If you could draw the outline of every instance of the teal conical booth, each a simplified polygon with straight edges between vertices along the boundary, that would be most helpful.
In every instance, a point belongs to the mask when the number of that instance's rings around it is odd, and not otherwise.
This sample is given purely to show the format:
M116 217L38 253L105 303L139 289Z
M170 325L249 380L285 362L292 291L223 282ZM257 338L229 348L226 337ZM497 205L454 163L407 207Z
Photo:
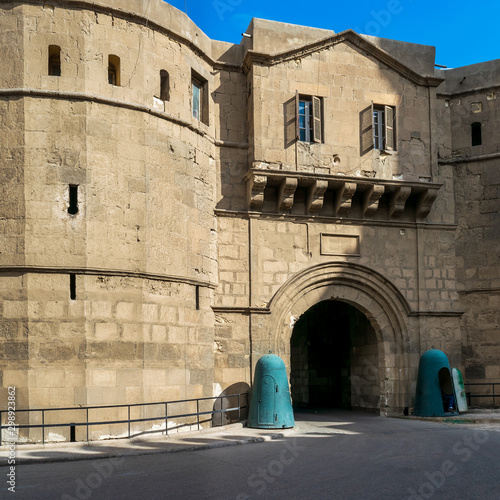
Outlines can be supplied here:
M282 359L278 355L268 354L260 358L256 365L254 380L252 391L247 426L253 428L290 428L295 426L288 380L285 365Z
M436 417L456 415L456 399L455 394L449 361L445 353L436 349L431 349L422 354L419 364L415 403L413 414L417 416L432 417Z

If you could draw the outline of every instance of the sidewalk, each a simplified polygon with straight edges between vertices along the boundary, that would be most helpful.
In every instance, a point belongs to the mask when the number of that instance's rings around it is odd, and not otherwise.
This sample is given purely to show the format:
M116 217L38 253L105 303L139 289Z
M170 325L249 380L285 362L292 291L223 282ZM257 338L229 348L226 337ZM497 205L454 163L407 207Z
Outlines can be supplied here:
M171 453L189 451L193 451L263 442L281 438L295 432L296 428L290 429L251 429L239 423L190 432L171 434L167 436L159 433L128 439L114 439L98 441L69 443L23 444L16 445L15 452L16 465L39 463L88 460L121 456L144 455L160 453ZM7 446L1 445L0 450L0 468L8 465L9 450Z
M470 409L466 412L458 415L453 415L442 417L421 417L412 415L410 416L403 416L400 418L409 419L416 419L420 420L450 424L500 424L500 409Z

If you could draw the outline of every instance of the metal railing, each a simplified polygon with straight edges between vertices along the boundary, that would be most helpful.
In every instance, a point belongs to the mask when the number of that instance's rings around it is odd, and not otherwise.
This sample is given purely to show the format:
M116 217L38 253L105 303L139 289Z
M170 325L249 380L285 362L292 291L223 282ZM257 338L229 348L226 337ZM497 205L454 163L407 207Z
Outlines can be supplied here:
M199 431L201 423L200 417L211 415L210 419L213 425L217 414L220 414L220 425L223 426L223 414L230 412L238 412L238 422L241 421L242 410L248 408L248 392L239 394L162 402L96 406L63 408L27 409L15 409L15 415L41 413L41 424L15 424L15 429L42 429L42 443L45 444L45 429L50 428L69 427L70 433L70 441L76 441L76 427L86 427L86 441L89 442L89 430L90 426L127 424L127 435L129 439L133 437L130 424L157 421L165 422L165 429L161 428L157 430L151 429L144 430L134 435L164 432L167 436L169 420L197 417L193 423L179 423L179 427L196 425ZM89 421L89 412L96 410L127 408L127 419L111 420ZM46 415L52 412L70 412L85 412L85 422L46 423ZM146 407L152 407L159 406L164 408L163 415L143 418L131 418L131 408ZM190 403L196 403L196 412L184 412L176 414L169 414L169 406ZM2 431L12 426L2 423L2 416L7 414L8 410L0 410L0 445L2 445ZM200 403L204 401L214 401L213 407L206 411L200 411ZM227 408L223 408L223 400L227 400L228 406L231 399L237 404Z
M472 406L472 398L492 398L492 404L495 409L495 398L500 398L500 393L495 391L495 386L500 386L500 382L485 382L481 383L465 383L464 385L466 389L472 386L488 386L492 388L490 392L479 394L477 393L473 394L467 390L466 395L469 406Z

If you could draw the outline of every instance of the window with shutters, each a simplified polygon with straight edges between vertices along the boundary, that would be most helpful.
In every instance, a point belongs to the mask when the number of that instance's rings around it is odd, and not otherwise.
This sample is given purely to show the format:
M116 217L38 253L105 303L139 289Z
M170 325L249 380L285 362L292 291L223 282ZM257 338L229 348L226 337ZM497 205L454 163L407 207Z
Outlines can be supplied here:
M362 155L373 149L388 151L396 151L395 132L395 127L396 117L395 108L390 106L372 104L360 112L360 150Z
M300 95L296 92L296 96L285 104L286 138L287 146L296 141L312 143L319 143L323 142L323 101L322 97L304 95Z

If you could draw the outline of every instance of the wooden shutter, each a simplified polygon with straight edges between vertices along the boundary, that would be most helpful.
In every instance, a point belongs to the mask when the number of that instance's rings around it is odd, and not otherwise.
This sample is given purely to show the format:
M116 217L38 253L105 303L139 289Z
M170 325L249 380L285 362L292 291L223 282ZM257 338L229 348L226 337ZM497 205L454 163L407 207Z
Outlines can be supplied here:
M295 139L298 141L300 137L299 120L299 95L298 91L296 91L295 100Z
M362 156L374 148L373 125L373 118L374 112L373 103L372 101L371 105L364 109L360 113L360 155Z
M390 106L385 106L384 109L385 120L384 127L384 149L391 151L395 149L394 136L394 129L395 117L394 108Z
M289 146L297 141L299 137L299 121L298 117L299 109L299 95L297 91L295 97L289 100L284 104L285 125L285 147Z
M322 129L321 124L322 126L321 113L321 99L317 97L313 96L312 98L313 114L313 142L320 143L322 139Z

